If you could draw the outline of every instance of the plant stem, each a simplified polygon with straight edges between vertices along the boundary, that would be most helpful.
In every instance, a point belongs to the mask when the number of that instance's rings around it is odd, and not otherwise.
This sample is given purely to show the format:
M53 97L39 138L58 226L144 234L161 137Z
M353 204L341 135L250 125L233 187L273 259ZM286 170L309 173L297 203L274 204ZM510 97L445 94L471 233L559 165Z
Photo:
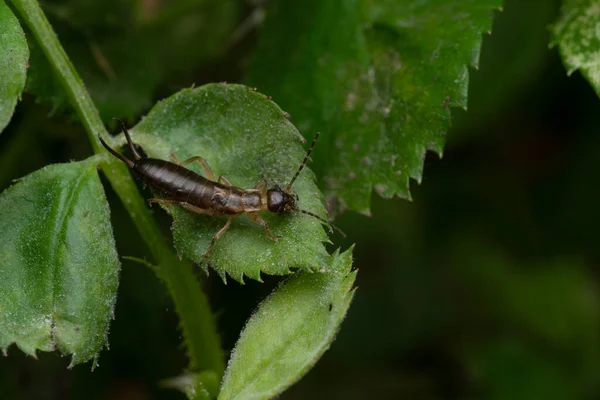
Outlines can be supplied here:
M181 321L188 348L191 368L197 370L213 370L220 379L224 371L224 359L214 320L207 299L194 275L192 263L179 260L172 251L155 223L126 166L118 160L107 156L98 139L98 134L109 137L96 108L80 77L65 52L51 26L36 0L10 0L32 32L54 70L84 126L95 153L104 155L100 166L124 205L158 265L158 274L165 282L173 299Z

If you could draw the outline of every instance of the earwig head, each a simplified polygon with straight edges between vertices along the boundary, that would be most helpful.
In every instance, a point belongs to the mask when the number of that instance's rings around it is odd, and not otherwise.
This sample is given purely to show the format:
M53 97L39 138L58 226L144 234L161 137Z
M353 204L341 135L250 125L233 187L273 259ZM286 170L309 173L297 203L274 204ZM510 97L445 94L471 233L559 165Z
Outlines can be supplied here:
M305 166L319 136L318 132L310 146L306 156L291 180L284 190L278 187L275 187L267 191L267 200L268 210L275 213L287 213L298 212L309 216L319 220L329 226L331 231L334 229L340 232L345 237L347 236L342 230L327 220L321 217L316 214L306 210L300 209L297 204L298 196L293 193L291 189L293 184Z
M268 210L275 213L289 213L298 210L296 202L297 198L294 194L289 193L280 188L276 187L268 190L267 193L267 202Z

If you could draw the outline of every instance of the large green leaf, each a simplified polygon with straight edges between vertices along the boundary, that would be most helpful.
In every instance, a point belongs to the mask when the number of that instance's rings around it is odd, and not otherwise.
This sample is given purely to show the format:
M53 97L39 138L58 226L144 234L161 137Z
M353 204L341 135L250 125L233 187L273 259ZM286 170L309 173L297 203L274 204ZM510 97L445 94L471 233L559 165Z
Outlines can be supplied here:
M345 0L289 2L279 0L271 2L257 51L253 58L248 81L270 96L291 114L294 122L302 132L309 135L317 131L324 132L325 142L315 165L317 175L322 178L327 193L341 202L340 206L368 213L372 189L384 197L398 196L409 197L409 178L421 180L425 153L429 149L441 154L451 115L449 107L467 107L468 66L477 67L482 34L490 30L493 11L501 6L501 0Z
M13 114L17 102L20 97L25 85L27 64L29 53L24 33L18 21L3 0L0 0L0 132L7 126Z
M193 70L198 64L214 58L222 53L228 33L232 30L238 6L234 0L217 1L184 0L173 3L154 3L112 0L100 2L94 1L63 0L45 5L44 9L58 34L67 53L86 85L103 119L109 122L114 116L132 117L152 105L152 97L158 86L165 78L175 73ZM61 85L37 44L32 41L31 46L32 53L31 68L27 85L41 100L52 104L56 109L68 109L69 101ZM193 83L185 81L186 86Z
M237 187L252 188L262 179L266 179L269 185L285 186L290 180L300 164L305 153L301 145L302 137L277 105L264 96L240 85L211 84L195 89L186 89L156 105L146 117L132 131L133 138L149 156L168 160L174 154L180 161L195 156L204 157L217 176L224 175ZM279 275L289 273L289 267L304 269L320 269L329 257L322 243L328 239L319 221L303 214L279 215L263 212L262 216L269 224L274 235L282 236L277 242L269 240L261 227L244 217L235 219L230 229L218 240L210 258L210 265L225 279L225 272L240 282L245 275L260 280L260 272ZM179 253L200 264L213 235L225 224L226 218L197 215L178 207L170 207L174 219L173 228L174 243ZM321 194L315 184L313 174L305 167L293 187L300 199L300 207L325 217ZM203 175L199 162L185 166Z
M266 399L273 398L299 379L307 372L330 346L346 313L354 294L352 288L357 271L351 271L352 256L349 250L342 254L335 253L328 273L302 273L289 279L263 302L249 320L240 337L233 352L223 383L219 399Z
M13 342L27 354L35 355L36 350L51 351L57 349L66 354L72 354L72 366L96 356L106 343L109 321L113 312L118 282L119 263L113 237L108 206L94 163L86 161L75 163L51 165L26 177L0 195L0 327L0 349L5 350Z
M569 75L578 70L587 78L598 95L600 95L600 3L596 0L565 0L562 7L560 17L552 29L553 35L553 44L558 46Z

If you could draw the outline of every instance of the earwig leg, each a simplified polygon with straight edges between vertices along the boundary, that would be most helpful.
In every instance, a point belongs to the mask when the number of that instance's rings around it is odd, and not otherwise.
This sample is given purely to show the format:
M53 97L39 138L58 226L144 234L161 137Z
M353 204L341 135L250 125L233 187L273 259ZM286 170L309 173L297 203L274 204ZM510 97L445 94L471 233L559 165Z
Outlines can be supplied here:
M194 213L202 215L208 215L210 216L215 215L213 211L214 210L203 209L184 202L180 202L179 205L185 209Z
M275 241L280 238L282 237L280 236L273 236L271 232L268 224L267 221L262 218L259 214L255 213L249 213L248 216L252 221L262 226L265 230L266 235L272 240Z
M233 218L233 216L229 216L225 224L213 237L208 248L203 257L203 261L207 262L210 254L213 249L216 242L227 230L231 224L231 222Z
M169 157L172 162L178 165L181 165L181 163L179 159L177 157L174 152L171 152Z
M170 158L175 164L182 166L189 164L197 160L201 165L204 172L206 178L210 180L215 181L215 175L208 164L205 159L199 156L192 157L181 162L178 159L174 153L171 153Z
M266 180L262 179L263 180L260 180L254 188L254 189L262 191L267 188L267 184Z
M153 203L167 204L171 205L175 204L176 205L180 204L180 202L175 200L162 199L156 198L155 198L148 199L148 205L151 207ZM170 214L171 214L170 210L167 209L166 211Z
M215 181L216 179L215 175L208 164L205 159L199 156L195 156L197 157L192 157L184 161L179 165L184 166L191 163L195 161L198 161L201 165L204 172L206 178L212 181Z
M152 203L158 203L174 205L178 205L187 210L193 212L197 214L206 215L210 216L215 215L213 210L208 210L197 207L192 205L188 203L175 200L162 199L156 198L152 198L148 200L148 204L151 206ZM171 213L167 209L167 212Z
M151 198L147 201L150 206L151 206L152 203L172 204L178 204L182 202L175 200L164 199L156 198Z
M225 177L223 176L219 176L218 181L220 183L224 185L229 187L233 186L229 180Z

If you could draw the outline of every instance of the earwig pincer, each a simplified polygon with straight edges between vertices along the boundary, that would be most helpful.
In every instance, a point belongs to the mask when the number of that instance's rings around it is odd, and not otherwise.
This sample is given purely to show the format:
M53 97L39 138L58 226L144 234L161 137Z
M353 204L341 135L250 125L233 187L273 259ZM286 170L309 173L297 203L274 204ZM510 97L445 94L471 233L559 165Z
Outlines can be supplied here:
M194 213L212 216L227 216L227 222L213 237L203 258L206 262L216 242L230 227L232 219L245 214L254 222L262 226L267 236L272 240L279 239L271 233L268 223L258 213L265 211L280 214L302 213L317 219L341 232L335 225L313 213L299 208L297 203L298 197L291 190L293 184L305 166L319 136L317 133L302 163L285 189L275 186L269 189L264 178L253 189L245 189L234 186L222 175L217 179L208 164L202 157L196 156L181 162L175 162L141 156L136 149L124 124L119 120L134 159L130 160L113 149L99 136L102 145L112 154L125 163L135 177L151 188L161 198L151 198L148 203L156 203L178 205ZM204 172L202 176L184 167L195 161L199 162Z

